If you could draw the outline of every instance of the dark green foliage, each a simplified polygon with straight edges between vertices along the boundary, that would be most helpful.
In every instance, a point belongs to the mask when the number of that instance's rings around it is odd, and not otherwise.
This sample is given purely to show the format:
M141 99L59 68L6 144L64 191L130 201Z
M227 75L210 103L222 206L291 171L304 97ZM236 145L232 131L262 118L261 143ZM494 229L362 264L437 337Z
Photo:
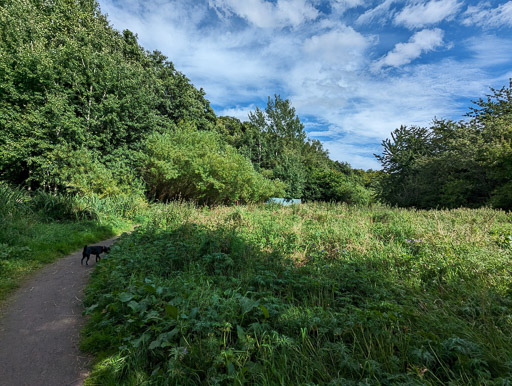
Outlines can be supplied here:
M488 205L506 209L512 209L511 183L512 157L511 145L512 141L512 80L510 86L497 90L492 89L492 94L485 100L475 101L476 107L471 108L470 121L457 123L443 120L435 120L430 128L408 127L403 126L391 133L391 138L383 141L383 154L377 156L383 167L385 173L382 177L380 187L381 198L390 203L402 206L413 206L421 208L447 207L477 207Z
M373 193L360 182L356 176L351 173L347 175L335 169L315 169L308 176L308 183L304 193L304 198L310 201L321 201L344 202L351 204L368 205L374 201Z
M501 235L510 235L511 228L506 213L491 210L446 212L417 212L377 208L359 209L345 205L305 205L288 208L264 207L217 208L213 211L173 204L152 208L145 225L123 238L100 263L94 273L86 301L90 322L84 333L83 348L101 355L90 380L91 384L356 384L360 382L380 384L499 384L512 377L512 341L509 333L511 308L506 272L512 251Z
M198 90L191 85L187 77L175 69L173 64L166 59L160 52L156 51L148 55L156 72L159 88L159 98L157 108L160 113L175 123L186 122L191 122L195 124L198 129L203 130L210 129L214 124L216 117L208 101L204 98L205 93L202 89Z
M134 169L134 152L139 151L144 138L150 133L168 129L172 123L187 120L204 129L216 120L202 90L196 90L185 76L174 69L173 65L160 53L147 53L138 45L136 37L130 31L118 32L112 29L106 20L99 12L97 3L92 0L74 1L58 0L53 2L25 1L16 0L3 4L0 9L0 126L2 134L0 140L0 177L13 183L53 190L65 190L87 194L84 190L87 182L70 181L70 174L82 179L88 176L77 176L76 164L86 157L96 171L104 168L104 178L108 180L107 169L113 176L112 191L102 195L117 196L116 189L126 190L139 189L133 174L125 171Z
M234 203L238 201L245 203L250 202L261 202L272 196L283 194L282 183L270 181L255 171L253 165L234 148L226 144L215 131L198 131L193 127L187 126L174 129L173 133L155 134L151 135L146 142L145 149L141 155L142 161L143 176L149 190L150 197L162 202L178 199L194 200L204 204Z

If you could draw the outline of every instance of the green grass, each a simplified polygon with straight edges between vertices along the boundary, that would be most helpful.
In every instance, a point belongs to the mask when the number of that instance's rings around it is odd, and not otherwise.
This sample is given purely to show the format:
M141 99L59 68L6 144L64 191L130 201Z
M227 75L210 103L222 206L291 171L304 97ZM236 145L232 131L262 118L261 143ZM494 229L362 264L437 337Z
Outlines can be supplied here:
M399 210L382 207L360 208L343 205L306 205L290 207L266 206L195 208L188 204L153 205L145 214L145 223L133 233L122 238L109 255L98 264L87 292L86 307L91 320L83 333L82 347L95 354L98 360L88 384L106 385L173 384L488 384L509 384L512 378L512 312L511 246L512 219L510 214L489 209L440 211Z

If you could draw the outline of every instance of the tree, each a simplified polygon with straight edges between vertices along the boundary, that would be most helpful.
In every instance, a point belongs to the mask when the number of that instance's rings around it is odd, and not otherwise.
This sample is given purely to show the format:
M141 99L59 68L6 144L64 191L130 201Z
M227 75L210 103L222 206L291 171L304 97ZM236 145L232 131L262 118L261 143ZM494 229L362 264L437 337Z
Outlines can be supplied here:
M418 183L418 173L417 162L421 157L425 157L432 152L430 140L431 134L427 128L419 127L410 127L402 126L391 133L391 137L382 141L383 150L382 155L375 155L377 159L381 162L382 168L385 173L381 181L380 195L385 201L403 206L408 206L417 204L421 193Z
M392 133L391 138L383 141L383 154L375 156L381 162L384 172L380 182L380 197L391 204L424 208L442 207L451 208L462 206L469 207L477 207L490 204L505 209L512 209L512 194L509 193L512 186L512 154L511 150L512 134L512 80L509 86L499 90L491 89L492 93L485 99L479 99L466 115L472 118L468 121L455 122L435 119L429 128L408 127L403 126Z
M288 186L285 194L290 197L301 197L307 172L304 163L303 153L306 136L303 125L288 100L284 100L277 94L272 100L269 96L265 112L256 107L255 112L249 113L249 120L255 130L247 130L247 138L248 152L259 169L271 170L273 176L285 182Z
M157 93L158 97L158 102L157 109L163 116L168 118L176 124L183 122L192 122L201 130L211 129L215 125L216 117L208 101L204 98L205 94L203 89L198 90L191 84L189 79L183 74L176 70L172 62L167 61L167 58L158 51L155 51L148 55L157 80L158 89Z
M68 181L63 180L63 175L56 172L56 152L65 149L83 156L98 154L98 160L107 170L119 166L119 159L124 159L131 169L136 169L134 154L138 152L146 137L154 132L164 132L180 121L190 121L203 130L210 128L215 123L215 116L202 90L198 90L159 52L149 53L139 46L136 35L127 30L120 33L111 27L94 0L57 1L14 0L1 3L0 12L0 178L35 189L39 187L50 190L68 189Z
M480 99L475 102L476 107L472 107L468 116L472 118L471 122L480 132L483 140L482 157L483 162L493 183L491 197L490 201L493 206L506 209L512 209L512 79L509 79L509 86L505 86L498 90L491 88L492 93L486 96L486 99Z

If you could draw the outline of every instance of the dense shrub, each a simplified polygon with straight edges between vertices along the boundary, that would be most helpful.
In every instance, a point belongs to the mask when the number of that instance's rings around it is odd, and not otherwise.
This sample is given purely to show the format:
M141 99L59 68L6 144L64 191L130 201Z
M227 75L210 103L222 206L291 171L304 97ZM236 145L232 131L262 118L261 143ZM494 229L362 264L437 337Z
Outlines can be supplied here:
M326 169L322 170L314 170L308 178L308 183L304 193L305 200L336 202L343 202L351 204L367 205L375 201L373 192L365 186L354 177L333 169Z
M274 195L283 194L283 184L278 181L270 181L255 171L250 161L239 153L236 149L226 144L216 132L199 131L189 126L179 127L173 132L150 135L146 143L146 148L142 156L143 169L142 174L148 188L150 197L164 202L169 200L178 198L195 200L200 203L213 204L241 202L255 202L262 201Z

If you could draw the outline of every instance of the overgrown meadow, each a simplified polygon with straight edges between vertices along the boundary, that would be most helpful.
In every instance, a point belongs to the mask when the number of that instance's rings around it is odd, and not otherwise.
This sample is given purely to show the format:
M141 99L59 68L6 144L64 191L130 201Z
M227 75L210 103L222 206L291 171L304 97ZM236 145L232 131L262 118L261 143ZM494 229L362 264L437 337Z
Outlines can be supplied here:
M90 318L82 338L82 347L99 358L87 383L104 385L179 384L465 384L509 385L512 378L512 215L491 209L438 211L401 210L378 206L367 208L329 204L310 204L290 207L260 206L197 208L190 204L173 203L149 207L142 224L133 233L124 235L106 258L98 264L87 292L86 311Z

